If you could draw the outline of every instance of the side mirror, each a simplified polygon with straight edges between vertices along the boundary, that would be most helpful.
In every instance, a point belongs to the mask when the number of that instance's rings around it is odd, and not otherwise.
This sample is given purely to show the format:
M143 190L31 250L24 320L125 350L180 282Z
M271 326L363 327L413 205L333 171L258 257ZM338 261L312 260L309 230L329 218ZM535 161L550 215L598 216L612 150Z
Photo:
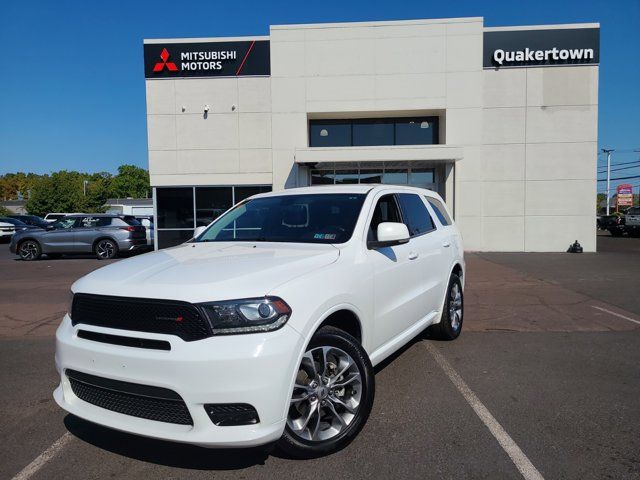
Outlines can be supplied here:
M378 225L377 230L377 241L369 241L367 245L369 249L373 249L393 246L403 244L408 242L410 237L407 226L405 224L397 222L383 222Z
M196 238L206 230L207 226L198 226L194 231L193 238Z

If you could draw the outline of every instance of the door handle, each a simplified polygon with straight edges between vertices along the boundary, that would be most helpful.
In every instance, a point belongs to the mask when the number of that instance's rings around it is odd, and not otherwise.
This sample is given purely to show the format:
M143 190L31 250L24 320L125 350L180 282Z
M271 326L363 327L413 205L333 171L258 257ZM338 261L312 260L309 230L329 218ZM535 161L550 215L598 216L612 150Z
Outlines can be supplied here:
M410 252L408 256L409 260L414 260L418 258L419 254L415 252Z
M446 248L450 247L451 243L450 245L450 242L446 241L444 242L443 242L442 246Z

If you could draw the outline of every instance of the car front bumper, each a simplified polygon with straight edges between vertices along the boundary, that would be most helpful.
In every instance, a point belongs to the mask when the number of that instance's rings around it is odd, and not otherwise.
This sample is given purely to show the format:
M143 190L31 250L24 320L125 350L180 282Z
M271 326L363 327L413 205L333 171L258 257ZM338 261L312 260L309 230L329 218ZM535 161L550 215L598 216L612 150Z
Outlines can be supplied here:
M284 430L291 388L299 352L303 349L302 337L288 325L274 332L254 334L220 336L192 342L186 342L175 336L126 331L85 325L73 326L68 314L56 332L56 367L61 377L61 382L54 392L55 401L66 411L92 422L118 430L149 437L210 447L245 447L263 444L277 440ZM84 401L74 394L69 379L65 373L67 369L114 380L170 389L179 394L185 402L194 425L182 425L140 418L105 409ZM238 426L215 426L204 409L204 404L223 404L244 403L254 406L259 416L259 424ZM77 333L79 329L116 335L170 341L171 351L155 350L109 344L78 338Z

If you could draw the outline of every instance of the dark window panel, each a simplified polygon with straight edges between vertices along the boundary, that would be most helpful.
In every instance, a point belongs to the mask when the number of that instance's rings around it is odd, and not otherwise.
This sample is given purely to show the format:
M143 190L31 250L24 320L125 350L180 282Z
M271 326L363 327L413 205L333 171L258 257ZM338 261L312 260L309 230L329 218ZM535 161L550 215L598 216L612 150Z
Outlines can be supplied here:
M353 137L352 146L369 146L394 145L394 124L392 119L360 119L358 120L353 120L352 139Z
M156 197L158 216L158 228L193 228L193 220L194 216L193 207L193 189L190 187L186 188L156 188Z
M158 240L158 249L166 248L182 244L193 237L193 229L187 230L157 230Z
M243 200L251 196L272 191L272 187L267 185L262 186L239 186L235 187L235 203L238 203Z
M309 145L312 147L326 147L351 146L352 142L351 137L351 122L348 120L311 120L309 123Z
M399 118L395 119L395 145L421 145L438 144L439 140L438 136L439 126L438 117L418 117L414 118Z
M450 225L452 222L443 204L438 200L430 197L426 197L427 201L429 202L433 209L441 224L445 226Z
M206 226L227 210L232 207L232 187L198 187L196 190L196 226Z

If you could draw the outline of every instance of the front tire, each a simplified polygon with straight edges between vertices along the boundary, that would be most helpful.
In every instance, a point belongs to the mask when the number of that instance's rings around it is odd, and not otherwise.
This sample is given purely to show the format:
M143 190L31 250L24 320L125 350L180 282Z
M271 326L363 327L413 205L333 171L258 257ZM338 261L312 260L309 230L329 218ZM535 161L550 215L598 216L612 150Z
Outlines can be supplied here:
M97 242L94 248L94 252L99 260L107 260L115 258L118 254L118 246L113 240L109 239L102 239Z
M365 351L356 339L344 331L331 327L323 327L313 336L300 364L289 408L285 430L278 444L278 448L289 457L298 458L313 458L329 454L344 448L356 437L366 422L372 408L375 391L375 379L372 365Z
M25 240L19 244L18 249L18 253L21 259L25 261L34 261L40 258L42 252L40 244L34 240Z
M442 317L439 323L433 325L429 328L429 332L436 338L442 340L454 340L460 335L462 327L464 312L464 298L462 286L460 278L455 274L451 274L443 309Z

